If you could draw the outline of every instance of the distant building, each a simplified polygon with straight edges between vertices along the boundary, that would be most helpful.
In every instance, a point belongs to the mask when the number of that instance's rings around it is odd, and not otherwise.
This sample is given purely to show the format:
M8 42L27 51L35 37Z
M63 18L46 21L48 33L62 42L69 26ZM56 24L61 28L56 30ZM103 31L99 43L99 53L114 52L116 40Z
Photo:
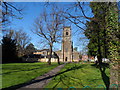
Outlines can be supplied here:
M95 58L93 56L83 55L82 57L82 61L84 61L95 62Z
M88 61L88 55L82 55L82 61Z
M74 62L72 61L78 62L79 60L79 52L78 52L74 50L73 49L73 43L71 39L71 28L69 27L64 27L63 32L62 46L62 50L58 52L56 52L59 56L60 57L60 61L65 62Z
M95 60L94 56L89 56L89 61L91 62L95 62Z
M43 50L38 50L32 54L37 54L35 55L40 54L44 57L39 58L38 61L44 62L48 62L49 50L50 49L41 49ZM51 62L57 62L57 56L54 55L54 52L52 53Z
M44 56L47 56L49 51L49 49L41 49L43 50L38 50L35 52L32 53L34 54L40 54Z
M71 40L71 28L69 27L64 27L63 32L62 45L61 48L63 49L55 52L59 57L60 62L74 62L72 61L78 62L79 61L79 57L80 53L77 51L73 50L73 44ZM41 54L45 56L44 58L40 58L39 61L43 62L47 62L48 60L47 55L48 57L49 49L42 49L44 50L40 50L33 53L36 54ZM57 62L57 59L54 55L53 53L52 56L51 62Z

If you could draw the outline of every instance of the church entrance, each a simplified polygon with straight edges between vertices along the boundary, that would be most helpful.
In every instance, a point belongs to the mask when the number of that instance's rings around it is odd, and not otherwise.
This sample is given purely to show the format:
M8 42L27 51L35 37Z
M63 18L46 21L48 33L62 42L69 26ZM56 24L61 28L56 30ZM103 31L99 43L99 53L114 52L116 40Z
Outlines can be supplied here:
M67 57L66 56L65 61L67 61Z

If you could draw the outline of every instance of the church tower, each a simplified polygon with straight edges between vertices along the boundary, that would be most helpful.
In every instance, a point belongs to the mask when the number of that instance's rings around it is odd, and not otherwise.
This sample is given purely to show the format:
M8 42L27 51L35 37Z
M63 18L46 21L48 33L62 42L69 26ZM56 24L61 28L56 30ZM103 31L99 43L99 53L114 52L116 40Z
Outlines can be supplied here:
M63 57L62 55L63 59L63 62L72 62L73 55L72 51L73 53L73 49L71 39L71 28L69 27L64 27L63 30L63 34L62 47L62 53Z

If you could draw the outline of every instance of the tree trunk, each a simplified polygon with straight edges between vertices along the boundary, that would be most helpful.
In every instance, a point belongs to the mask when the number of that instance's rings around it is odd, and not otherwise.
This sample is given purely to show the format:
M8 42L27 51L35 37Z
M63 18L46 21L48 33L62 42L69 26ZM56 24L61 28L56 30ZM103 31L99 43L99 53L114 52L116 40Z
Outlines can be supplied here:
M98 56L98 62L100 66L102 64L102 60L101 49L100 35L100 32L98 28L97 32L98 36L97 34L98 44L98 53L97 58ZM97 23L96 23L98 27L99 29L99 24Z
M51 61L52 55L52 45L50 45L50 50L48 60L49 58L48 63L50 65L51 65Z
M118 11L117 4L116 2L109 2L108 5L109 12L107 13L106 22L107 22L106 25L107 29L106 29L107 31L106 32L107 36L106 40L107 38L108 53L109 59L111 60L110 67L110 87L113 88L117 88L120 83L120 67L119 69L120 65L120 61L119 63L120 58L119 53L119 44L115 43L112 42L116 42L120 43L118 38L116 36L115 31L116 33L118 29L119 31L118 24L118 13L115 12Z
M113 87L118 88L115 86L111 86L114 84L119 85L120 83L120 72L118 71L120 71L119 67L120 69L120 64L119 60L111 60L110 73L110 82L111 88L115 88Z
M60 65L59 56L58 58L58 65Z
M54 52L54 54L57 58L58 65L60 65L59 56L58 57L57 53Z
M106 72L105 74L106 67L100 67L99 70L100 70L102 79L106 87L106 90L109 90L110 83L109 76L107 76Z

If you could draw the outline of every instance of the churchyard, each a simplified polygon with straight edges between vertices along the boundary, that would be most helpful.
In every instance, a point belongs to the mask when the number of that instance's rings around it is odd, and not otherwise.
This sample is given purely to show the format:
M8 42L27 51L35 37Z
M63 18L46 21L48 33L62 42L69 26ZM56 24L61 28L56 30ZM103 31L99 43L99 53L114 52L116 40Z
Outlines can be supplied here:
M49 83L44 86L44 88L68 88L72 87L77 88L84 88L85 86L89 86L93 88L100 88L104 88L105 86L104 82L103 82L101 73L99 69L95 65L94 67L94 63L83 63L79 62L81 63L68 63L57 73L58 75L52 77L52 79ZM47 63L37 62L35 63L17 63L3 64L2 67L3 70L2 75L2 88L9 88L13 86L18 85L31 81L31 80L37 78L35 77L41 76L54 68L58 66L58 64L56 63L52 63L52 65L48 65ZM105 71L106 75L109 77L110 75L109 68L107 67ZM103 85L100 87L99 86L99 85ZM34 86L33 88L35 88Z
M0 74L1 80L0 89L6 89L10 90L17 89L33 89L33 88L37 89L46 88L44 89L65 88L69 90L72 88L97 88L95 89L101 88L107 90L112 88L116 89L120 88L120 27L120 2L116 2L119 0L115 0L115 2L92 2L97 0L91 0L88 2L84 1L80 2L82 0L76 0L76 2L62 2L52 2L49 0L47 0L51 2L22 2L18 3L13 0L7 0L13 2L7 2L6 0L2 0L0 8L1 16L0 22L2 30L1 41L0 45L1 51L1 70Z
M37 62L39 63L16 63L2 64L2 74L1 72L2 78L2 88L6 88L9 87L23 83L28 82L33 79L46 73L51 70L57 66L57 63L54 63L51 65L50 66L45 63Z
M101 73L98 67L97 69L94 65L95 64L89 64L85 63L87 64L73 63L68 63L60 72L61 74L53 78L51 82L47 85L46 84L45 88L68 88L72 87L77 88L83 88L87 86L90 86L92 88L103 88L105 87L105 85L102 79ZM109 69L108 67L105 72L106 74L106 75L110 76ZM104 87L99 87L99 85L103 85Z

